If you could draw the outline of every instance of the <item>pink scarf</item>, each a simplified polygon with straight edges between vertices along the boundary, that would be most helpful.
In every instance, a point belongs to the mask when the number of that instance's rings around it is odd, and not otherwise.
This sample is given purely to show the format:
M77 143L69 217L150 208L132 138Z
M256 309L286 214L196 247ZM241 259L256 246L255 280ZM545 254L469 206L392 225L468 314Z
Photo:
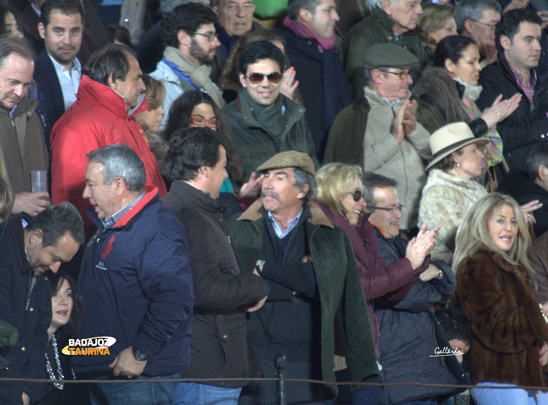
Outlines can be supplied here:
M309 38L315 38L318 42L318 49L320 53L324 53L325 50L329 50L334 48L336 40L336 36L335 31L330 38L326 38L320 37L315 34L302 24L296 21L292 20L288 17L285 17L283 21L284 26L300 37Z

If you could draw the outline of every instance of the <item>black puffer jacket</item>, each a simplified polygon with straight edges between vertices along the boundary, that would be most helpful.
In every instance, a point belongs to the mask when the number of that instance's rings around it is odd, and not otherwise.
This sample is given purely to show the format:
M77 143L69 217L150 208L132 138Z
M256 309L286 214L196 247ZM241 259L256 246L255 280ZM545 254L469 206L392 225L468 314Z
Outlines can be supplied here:
M252 274L241 274L239 266L229 238L225 232L221 211L222 204L203 192L182 181L173 181L170 191L163 201L166 207L175 213L184 226L186 231L190 250L190 262L193 276L195 299L194 315L192 323L191 359L189 368L182 371L181 378L247 378L249 371L248 356L246 307L255 304L270 292L266 281ZM246 383L233 381L228 383L216 382L210 384L225 387L240 387Z
M488 66L481 72L479 84L483 86L483 90L477 102L478 107L483 110L491 105L499 94L503 94L503 99L507 99L518 93L522 94L522 98L516 111L503 121L498 124L497 128L502 138L504 146L504 156L511 169L525 170L525 161L531 145L537 142L548 142L548 69L540 64L535 68L537 78L532 106L525 94L517 82L504 55L499 53L499 61Z
M433 305L447 299L455 292L456 284L455 276L450 267L440 262L433 262L444 272L444 278L424 282L419 279L403 299L395 304L381 298L375 301L375 311L380 327L380 363L383 368L381 372L381 381L389 383L410 382L441 384L469 384L469 378L454 356L430 357L436 355L436 348L442 349L450 346L444 333L432 310ZM381 396L383 403L393 405L436 396L453 395L460 391L452 388L415 386L389 386L382 388ZM379 255L389 263L396 261L404 255L407 240L401 237L394 239L386 239L377 229L377 236L379 243Z

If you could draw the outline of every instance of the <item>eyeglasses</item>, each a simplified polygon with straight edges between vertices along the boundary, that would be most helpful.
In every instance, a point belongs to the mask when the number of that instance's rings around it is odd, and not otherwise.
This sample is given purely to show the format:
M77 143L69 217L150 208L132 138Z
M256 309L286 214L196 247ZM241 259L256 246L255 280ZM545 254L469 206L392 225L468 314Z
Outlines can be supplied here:
M409 77L410 73L409 71L405 71L395 72L390 71L381 69L376 69L384 73L393 74L393 75L397 75L399 76L401 80L405 80Z
M364 197L364 192L360 190L358 190L351 192L347 192L347 193L352 195L353 196L353 200L356 202L360 201L360 199Z
M366 207L370 210L374 210L372 209L386 211L393 213L394 213L397 211L401 212L404 207L402 204L399 205L395 207L386 207L370 206Z
M272 73L265 75L266 74L258 73L252 73L247 76L247 78L250 82L252 84L257 84L262 83L265 77L266 76L266 77L270 83L275 84L281 83L280 82L282 78L282 74L278 72L272 72Z
M496 23L494 24L490 24L474 20L470 20L478 24L483 25L491 29L491 30L495 30L497 24Z
M207 38L209 42L213 42L216 38L218 38L217 34L214 32L204 33L194 32L191 34L195 35L199 35Z
M201 127L206 126L213 127L217 129L219 128L221 124L220 120L214 118L209 120L206 119L201 117L191 117L190 122L195 125Z

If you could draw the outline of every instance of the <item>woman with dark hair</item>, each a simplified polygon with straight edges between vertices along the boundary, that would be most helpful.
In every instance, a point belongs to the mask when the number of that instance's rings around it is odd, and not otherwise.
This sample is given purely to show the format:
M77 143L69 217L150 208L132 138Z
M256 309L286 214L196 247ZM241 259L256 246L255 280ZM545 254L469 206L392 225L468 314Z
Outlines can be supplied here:
M460 121L468 123L475 137L489 137L489 142L482 150L486 158L486 162L483 166L481 181L489 168L502 162L502 141L496 129L496 125L515 111L522 97L518 93L509 99L502 101L502 96L498 97L491 107L487 108L482 112L475 103L483 88L478 84L479 74L482 69L479 63L479 49L471 38L460 36L448 36L439 42L434 57L434 66L429 66L425 68L421 77L414 89L414 94L422 101L434 107L430 117L417 118L431 133L447 124ZM489 170L488 191L494 190L497 185L495 170Z
M74 337L79 328L82 317L82 298L78 291L76 282L73 277L68 274L57 273L52 279L50 289L52 308L52 318L51 323L47 331L48 335L48 347L45 355L47 376L52 380L76 379L70 364L70 357L61 353L63 347L68 343L68 339ZM38 404L59 404L80 403L75 396L80 397L77 386L73 384L65 384L61 382L54 382L47 385L47 391L44 398Z
M228 103L235 100L239 91L242 87L239 76L240 75L239 62L242 51L251 43L259 41L267 41L273 44L281 50L286 60L286 66L289 66L289 61L285 53L284 40L281 36L269 30L255 30L242 35L227 59L218 83L223 90L223 97ZM281 88L281 93L296 102L302 104L297 89L299 82L295 80L295 71L293 67L289 67L283 74Z
M176 131L190 127L200 127L207 126L221 135L227 154L227 171L230 177L224 182L220 192L220 199L227 203L229 207L224 214L226 218L242 210L241 203L248 205L258 197L260 192L263 176L256 177L255 172L251 175L249 181L243 185L244 175L243 159L238 150L234 145L219 108L208 94L196 90L186 91L173 102L170 108L169 118L163 133L164 138L168 143Z
M6 35L9 37L13 37L24 38L24 36L19 28L17 21L15 17L15 13L9 8L3 5L0 5L0 35Z

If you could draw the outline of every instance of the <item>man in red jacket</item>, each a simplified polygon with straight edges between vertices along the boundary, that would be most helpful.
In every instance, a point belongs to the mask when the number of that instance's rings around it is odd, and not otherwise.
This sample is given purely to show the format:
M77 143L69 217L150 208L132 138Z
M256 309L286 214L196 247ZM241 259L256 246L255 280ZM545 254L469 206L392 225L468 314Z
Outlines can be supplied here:
M82 196L85 185L86 154L107 145L120 143L131 147L145 164L147 185L157 187L162 198L168 192L160 174L158 165L149 148L145 132L135 119L135 114L148 109L148 103L144 94L145 86L141 78L142 73L134 53L130 49L120 45L108 44L93 54L88 63L84 66L76 103L62 115L53 128L51 139L52 165L51 169L52 187L52 200L56 203L67 201L73 202L81 214L90 204ZM89 236L93 228L87 220L85 233Z

